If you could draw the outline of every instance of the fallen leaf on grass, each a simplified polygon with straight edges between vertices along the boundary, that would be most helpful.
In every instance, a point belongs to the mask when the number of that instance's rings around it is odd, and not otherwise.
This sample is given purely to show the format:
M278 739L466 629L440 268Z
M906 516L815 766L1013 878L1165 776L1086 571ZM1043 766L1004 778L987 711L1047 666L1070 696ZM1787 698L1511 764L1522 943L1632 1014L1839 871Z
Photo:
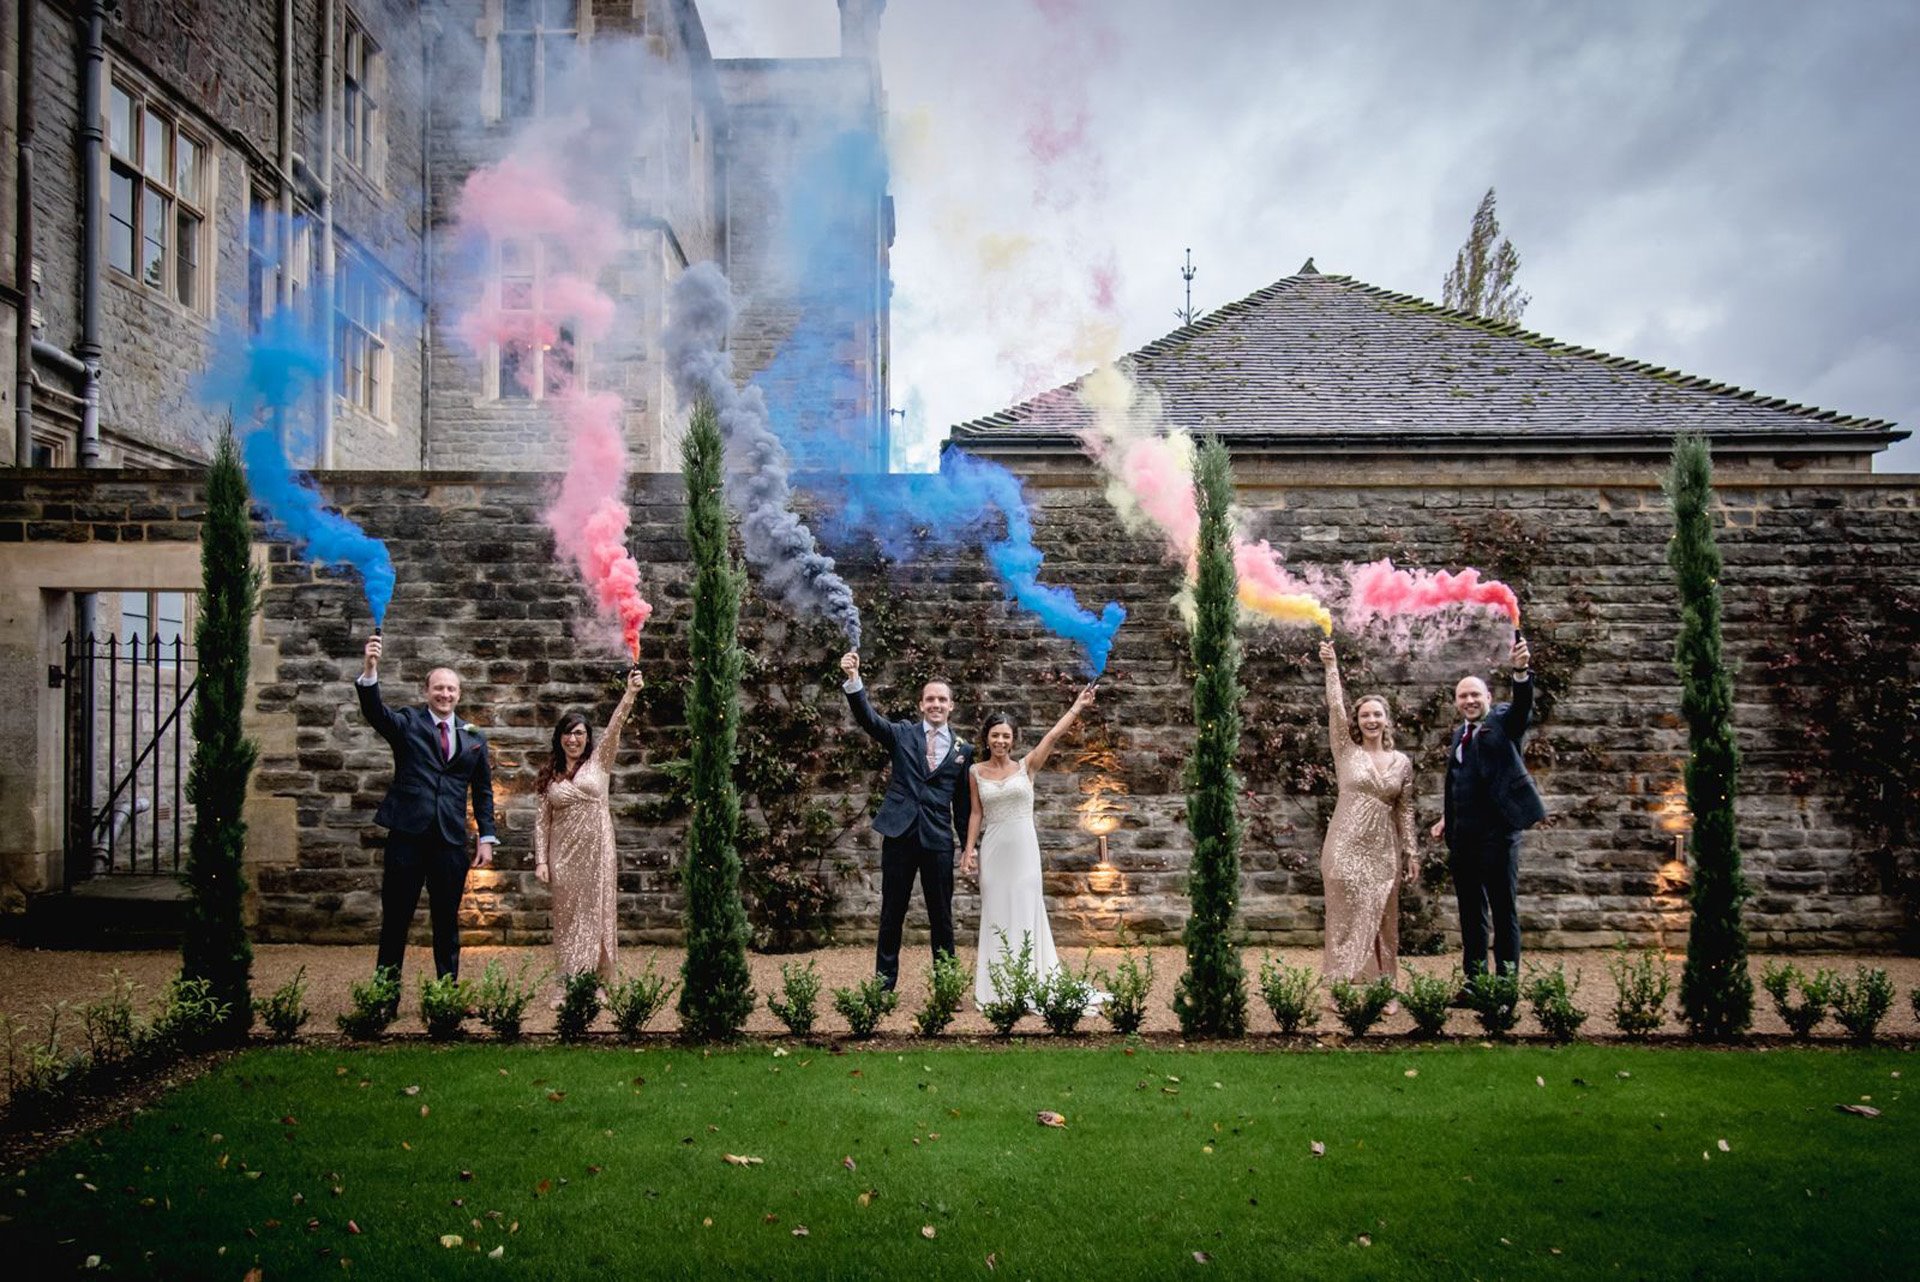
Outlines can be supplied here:
M936 1229L932 1224L922 1225L920 1233L923 1238L930 1240L936 1238Z
M763 1224L770 1226L778 1222L778 1216L774 1213L770 1212L763 1215Z
M743 1155L727 1153L723 1155L723 1159L727 1164L741 1167L763 1165L763 1159L757 1156Z
M1536 1085L1543 1088L1545 1085L1544 1077L1540 1076L1536 1076Z
M1724 1139L1717 1140L1717 1148L1722 1152L1731 1152L1730 1143Z
M1367 1234L1362 1233L1356 1236L1356 1240L1357 1244L1363 1247L1370 1247L1372 1244L1372 1238Z
M1317 1140L1310 1142L1310 1150L1313 1156L1318 1157L1324 1156L1326 1149L1325 1143Z
M1562 1250L1557 1247L1550 1247L1549 1251L1551 1255L1558 1256L1562 1255Z
M997 1270L997 1253L991 1251L985 1258L986 1269L991 1272Z
M560 1102L566 1098L566 1092L560 1090L548 1091L546 1098L552 1102Z
M1193 1260L1199 1264L1206 1264L1210 1262L1211 1258L1209 1253L1202 1251L1193 1251L1192 1256Z
M264 1276L263 1271L260 1267L250 1268L243 1278L243 1282L261 1282ZM98 1267L99 1256L89 1256L88 1261L88 1267Z
M461 1169L458 1173L458 1178L463 1182L470 1182L474 1178L473 1173L470 1169Z
M444 1248L451 1249L461 1247L464 1243L463 1238L456 1234L446 1234L439 1238L440 1245Z
M503 1258L504 1254L504 1244L497 1246L488 1252L488 1258L496 1260Z
M429 1116L430 1110L430 1106L422 1104L419 1109L419 1115L423 1118Z
M418 1085L409 1085L403 1089L403 1094L410 1097L418 1095L422 1088Z
M1036 1115L1037 1123L1043 1126L1055 1128L1065 1128L1067 1123L1062 1114L1049 1110L1041 1110Z
M797 1225L791 1231L791 1235L795 1237L809 1237L810 1233L808 1229L805 1225Z
M297 1118L291 1115L285 1115L280 1118L280 1124L284 1126L298 1126Z
M535 1190L535 1198L544 1196L550 1192L553 1186L551 1179L541 1179L536 1183Z
M1871 1106L1862 1104L1841 1104L1835 1106L1836 1110L1864 1117L1877 1117L1881 1115L1880 1110Z
M849 1171L853 1171L858 1168L855 1160L849 1155L843 1158L842 1166Z
M351 1219L347 1221L347 1230L350 1235L360 1235L362 1231L355 1221Z
M1418 1069L1410 1068L1404 1071L1404 1076L1408 1078L1414 1078L1418 1076Z
M858 1205L863 1208L869 1206L878 1195L878 1189L868 1189L859 1194L856 1200Z

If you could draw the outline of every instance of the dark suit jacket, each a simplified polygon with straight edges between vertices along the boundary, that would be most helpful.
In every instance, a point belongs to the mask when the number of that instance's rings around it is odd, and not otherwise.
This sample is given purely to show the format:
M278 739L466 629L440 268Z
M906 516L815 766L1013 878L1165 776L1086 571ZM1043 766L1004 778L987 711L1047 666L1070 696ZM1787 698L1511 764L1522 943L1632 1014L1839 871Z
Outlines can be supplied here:
M891 753L890 777L882 804L873 825L884 837L909 837L925 850L953 852L957 833L964 835L970 817L971 799L965 776L973 760L973 746L964 744L957 729L950 728L953 743L944 761L930 774L926 765L926 735L921 721L888 721L874 712L864 688L847 694L851 708L859 727Z
M394 761L394 777L375 817L377 823L395 832L415 836L433 836L450 845L464 848L467 840L467 808L469 794L480 837L495 836L488 744L478 731L458 730L453 757L443 760L431 712L425 707L386 708L377 686L354 683L362 712L370 725L391 745Z
M1448 743L1446 787L1444 793L1446 836L1450 847L1457 837L1509 834L1525 830L1546 818L1546 810L1520 755L1524 736L1530 722L1534 696L1532 680L1514 682L1512 702L1494 705L1481 723L1466 763L1455 760L1465 726L1454 727ZM1480 813L1456 815L1456 790L1461 783L1479 800Z

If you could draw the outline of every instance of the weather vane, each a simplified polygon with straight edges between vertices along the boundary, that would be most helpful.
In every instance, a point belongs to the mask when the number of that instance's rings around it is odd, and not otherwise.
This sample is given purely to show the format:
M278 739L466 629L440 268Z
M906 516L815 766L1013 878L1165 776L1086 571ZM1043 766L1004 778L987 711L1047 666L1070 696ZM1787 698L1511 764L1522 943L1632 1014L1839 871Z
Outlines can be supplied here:
M1176 316L1181 320L1183 325L1191 325L1195 319L1192 304L1192 282L1198 270L1191 262L1191 248L1185 251L1186 256L1184 264L1180 270L1181 277L1185 283L1185 307L1176 311Z

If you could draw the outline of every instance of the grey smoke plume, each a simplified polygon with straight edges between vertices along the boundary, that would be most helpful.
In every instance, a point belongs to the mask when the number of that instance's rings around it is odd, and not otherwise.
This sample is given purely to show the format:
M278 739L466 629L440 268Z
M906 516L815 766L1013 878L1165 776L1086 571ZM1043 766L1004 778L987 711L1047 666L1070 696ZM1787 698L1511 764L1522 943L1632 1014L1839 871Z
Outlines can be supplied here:
M682 274L672 289L669 323L662 340L677 395L685 405L703 397L714 405L726 446L728 500L740 513L743 541L748 561L760 570L764 589L795 611L825 616L840 626L854 650L861 644L861 618L850 587L836 572L833 559L820 551L808 525L791 510L790 458L771 427L763 393L757 386L735 386L731 357L723 348L735 315L728 279L715 264L703 261Z

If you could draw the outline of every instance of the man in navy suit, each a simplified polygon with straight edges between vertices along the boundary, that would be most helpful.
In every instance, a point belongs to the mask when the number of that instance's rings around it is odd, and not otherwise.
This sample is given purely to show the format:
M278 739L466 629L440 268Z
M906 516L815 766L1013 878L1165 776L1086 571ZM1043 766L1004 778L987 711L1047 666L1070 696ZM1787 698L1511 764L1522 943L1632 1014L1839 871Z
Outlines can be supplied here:
M1494 962L1498 972L1518 975L1520 952L1517 882L1522 833L1546 817L1546 810L1525 766L1521 751L1533 704L1529 648L1517 633L1511 654L1513 701L1491 706L1488 685L1477 676L1464 677L1455 688L1455 705L1463 720L1450 734L1443 816L1431 835L1445 838L1458 901L1465 974L1469 980L1486 970L1490 921Z
M970 814L970 792L964 781L973 759L973 748L959 739L949 723L954 701L950 687L943 681L928 681L921 692L919 721L892 721L882 718L870 705L861 679L857 653L849 652L840 660L851 710L859 727L891 753L890 778L873 827L882 835L882 900L875 969L890 991L897 983L903 929L915 878L919 879L928 915L933 956L955 954L955 935L952 912L953 874L956 832L965 832Z
M495 836L489 752L485 738L470 725L462 726L455 714L461 691L459 675L447 668L432 669L425 684L426 705L391 710L383 704L377 680L383 641L376 635L368 641L356 690L363 716L392 748L395 775L374 819L389 830L382 879L382 917L377 966L399 976L408 935L423 885L428 895L436 975L458 975L459 962L458 910L469 867L490 867ZM469 861L467 817L469 796L478 832L477 848Z

